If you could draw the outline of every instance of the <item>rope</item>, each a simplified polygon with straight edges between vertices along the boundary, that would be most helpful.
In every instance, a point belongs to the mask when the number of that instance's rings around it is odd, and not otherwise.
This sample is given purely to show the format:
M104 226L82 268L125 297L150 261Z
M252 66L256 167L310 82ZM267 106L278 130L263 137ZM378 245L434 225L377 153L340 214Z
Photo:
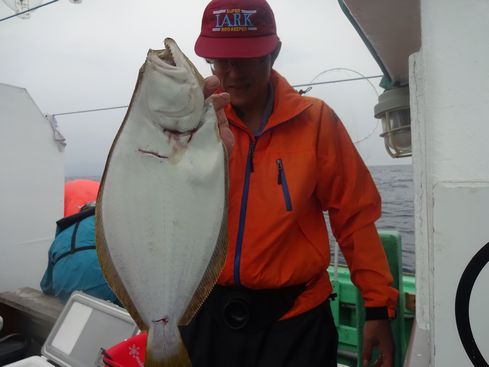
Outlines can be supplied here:
M297 88L307 86L312 86L316 85L337 83L344 82L360 80L377 78L381 78L383 75L367 76L362 75L362 77L343 79L321 82L314 82L302 84L292 85L292 87ZM77 114L96 112L110 110L120 109L127 108L128 104L123 106L119 106L100 108L89 109L73 111L52 114L52 116L57 116ZM319 74L313 80L319 76L328 71L342 69L344 68L337 68L335 69L330 69L323 72ZM369 82L375 90L375 87ZM305 93L311 89L307 89ZM343 70L349 70L348 68ZM361 75L358 71L357 73Z
M53 0L47 3L43 4L42 4L33 8L31 8L21 12L19 12L10 16L0 19L0 22L19 16L23 14L28 13L32 11L59 1L60 0Z

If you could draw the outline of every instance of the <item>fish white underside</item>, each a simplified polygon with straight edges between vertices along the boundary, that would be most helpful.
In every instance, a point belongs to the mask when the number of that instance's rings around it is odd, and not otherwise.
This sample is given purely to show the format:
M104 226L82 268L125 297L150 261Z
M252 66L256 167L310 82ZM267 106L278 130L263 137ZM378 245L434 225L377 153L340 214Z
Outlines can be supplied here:
M218 136L216 118L213 107L207 101L203 118L204 124L194 133L186 146L175 149L175 142L151 121L142 104L137 99L132 102L133 108L114 146L105 172L101 213L107 245L112 262L125 289L132 300L140 316L148 328L154 326L159 328L158 334L165 333L164 353L174 353L178 347L179 337L176 333L176 326L190 302L211 260L221 229L225 207L225 152ZM162 158L143 152L151 151L170 158ZM189 137L182 137L185 144ZM154 350L156 356L160 353Z

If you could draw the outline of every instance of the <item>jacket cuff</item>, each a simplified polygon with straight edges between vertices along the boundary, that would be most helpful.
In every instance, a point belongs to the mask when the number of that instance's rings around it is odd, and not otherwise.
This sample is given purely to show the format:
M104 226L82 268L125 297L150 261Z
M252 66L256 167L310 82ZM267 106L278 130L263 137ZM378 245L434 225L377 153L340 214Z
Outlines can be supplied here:
M383 320L392 319L396 317L395 312L388 309L388 307L366 307L365 310L365 320Z

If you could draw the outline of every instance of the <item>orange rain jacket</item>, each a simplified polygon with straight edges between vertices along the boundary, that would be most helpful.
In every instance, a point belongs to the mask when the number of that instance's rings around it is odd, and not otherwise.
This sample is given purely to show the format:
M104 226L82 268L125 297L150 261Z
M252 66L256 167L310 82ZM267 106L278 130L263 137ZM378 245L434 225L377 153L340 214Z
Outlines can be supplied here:
M282 318L288 318L314 308L326 300L333 290L326 270L330 262L329 241L323 211L328 211L332 229L351 271L352 281L360 290L367 307L387 307L389 316L394 316L398 291L390 287L392 280L385 254L374 224L380 215L380 197L371 176L338 117L323 101L314 98L301 96L274 70L271 78L275 93L273 111L261 135L257 139L229 106L225 109L236 143L230 158L229 227L229 244L227 258L218 283L224 285L241 285L254 289L271 289L289 285L307 284L306 289L297 299L293 307Z

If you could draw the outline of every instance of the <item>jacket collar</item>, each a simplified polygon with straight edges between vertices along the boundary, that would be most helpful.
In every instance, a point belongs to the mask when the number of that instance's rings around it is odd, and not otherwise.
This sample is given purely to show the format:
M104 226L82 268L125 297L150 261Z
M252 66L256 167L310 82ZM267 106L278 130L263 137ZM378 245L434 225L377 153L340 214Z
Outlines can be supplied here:
M274 96L274 102L273 111L262 133L295 117L304 111L313 104L305 98L301 97L295 89L291 87L287 80L276 71L272 69L271 78L271 82L273 86ZM239 118L230 104L225 107L225 111L230 123L251 133L244 122Z

